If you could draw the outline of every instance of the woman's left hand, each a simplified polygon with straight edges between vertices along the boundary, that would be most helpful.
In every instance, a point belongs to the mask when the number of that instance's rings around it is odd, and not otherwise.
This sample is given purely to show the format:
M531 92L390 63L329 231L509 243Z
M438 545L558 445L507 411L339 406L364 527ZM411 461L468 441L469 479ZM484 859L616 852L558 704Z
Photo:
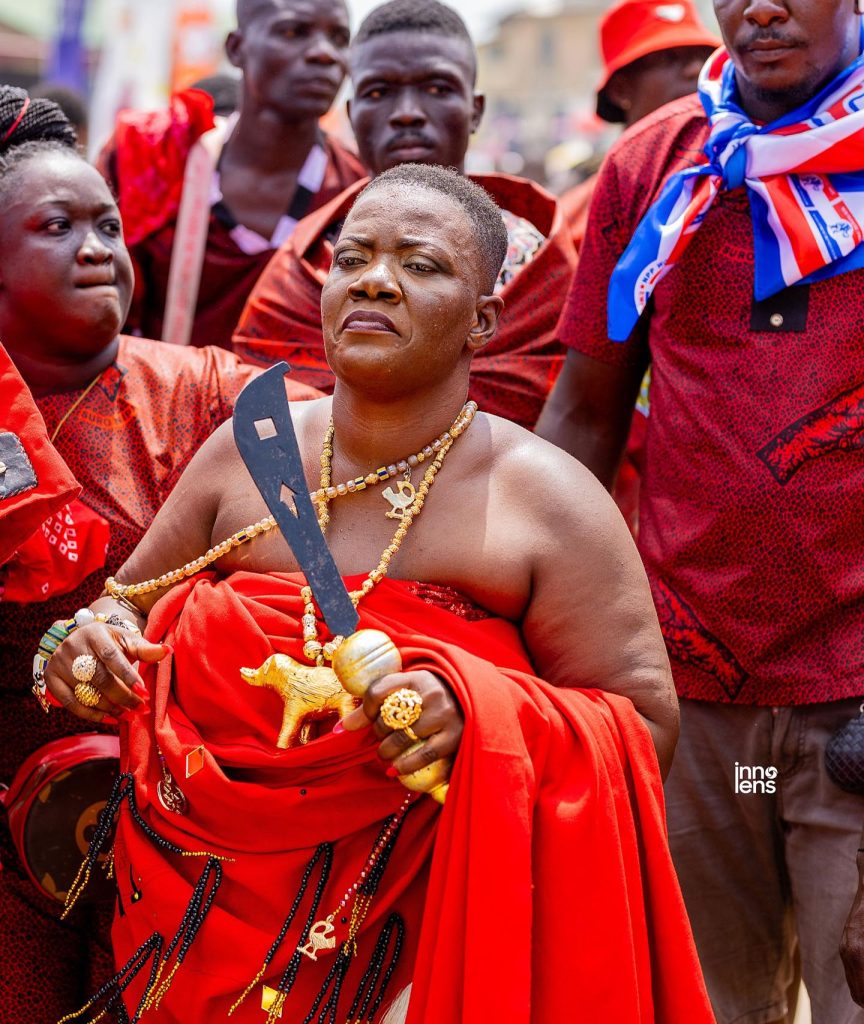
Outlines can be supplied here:
M362 706L343 719L341 725L345 731L356 731L372 725L377 736L383 738L378 750L381 758L391 763L399 775L408 775L443 758L452 758L458 750L464 726L462 712L451 690L440 677L427 670L418 670L387 675L370 685L364 696ZM402 688L415 691L422 699L422 713L411 728L424 745L409 755L404 752L416 742L403 730L394 731L383 722L380 713L381 705L390 694Z

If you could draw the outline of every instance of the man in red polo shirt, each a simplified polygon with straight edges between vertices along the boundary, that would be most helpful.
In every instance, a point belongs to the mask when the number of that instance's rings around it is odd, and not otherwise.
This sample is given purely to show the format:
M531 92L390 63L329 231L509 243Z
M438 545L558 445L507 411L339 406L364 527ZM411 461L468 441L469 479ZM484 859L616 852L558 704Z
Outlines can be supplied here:
M476 55L469 33L457 12L435 0L392 0L375 9L361 25L351 50L350 67L354 93L349 112L361 155L373 176L400 163L438 164L463 170L469 141L483 114L484 96L475 93ZM553 196L529 180L498 174L474 177L502 207L510 245L496 288L506 303L495 339L473 358L470 395L484 409L532 429L562 363L564 350L554 333L575 263L575 253L568 226ZM321 290L331 263L334 238L364 181L307 218L274 257L250 295L234 336L234 351L245 360L264 364L286 358L297 381L330 392L335 381L324 354L320 308Z
M708 56L721 42L702 25L691 0L669 3L659 0L621 0L605 14L600 23L600 47L604 62L604 73L596 95L596 116L612 124L623 124L627 129L663 105L695 92L699 73ZM649 403L650 375L647 375L636 408L626 449L613 492L617 504L634 533L638 530L639 483L644 466L644 451ZM596 174L561 196L559 202L572 228L575 247L579 251L584 240L590 204L600 176Z
M829 737L857 713L864 678L862 489L864 485L859 416L864 398L864 294L860 154L864 133L861 19L852 0L715 0L727 51L710 58L700 81L700 95L666 106L628 132L610 154L594 196L585 245L560 332L571 351L537 431L583 459L607 485L613 481L639 384L650 359L653 392L640 511L640 544L671 656L682 708L682 736L667 788L670 837L715 1011L721 1024L766 1024L791 1014L799 964L812 1003L814 1024L847 1024L864 1020L848 997L837 948L855 884L864 799L841 791L824 772L824 750Z

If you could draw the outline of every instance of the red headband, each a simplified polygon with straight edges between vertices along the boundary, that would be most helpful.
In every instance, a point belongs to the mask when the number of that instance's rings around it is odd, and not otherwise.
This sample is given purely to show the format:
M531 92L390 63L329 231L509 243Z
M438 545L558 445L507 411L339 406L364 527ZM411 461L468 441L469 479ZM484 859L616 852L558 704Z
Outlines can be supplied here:
M0 143L5 143L10 138L21 122L29 107L31 100L28 94L25 100L21 110L15 121L6 133Z

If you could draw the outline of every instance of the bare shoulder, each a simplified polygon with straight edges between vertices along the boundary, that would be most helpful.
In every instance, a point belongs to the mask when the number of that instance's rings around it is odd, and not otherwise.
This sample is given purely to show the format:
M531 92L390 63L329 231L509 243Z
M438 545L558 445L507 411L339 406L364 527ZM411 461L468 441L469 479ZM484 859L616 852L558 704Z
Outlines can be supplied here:
M209 466L214 463L219 463L228 459L231 463L242 462L234 437L234 416L228 418L210 436L198 453L197 460ZM289 402L292 420L302 451L304 438L310 419L314 418L321 404L330 401L326 397L307 401Z
M510 505L518 508L536 523L552 521L570 528L595 528L606 520L617 523L620 517L613 501L605 489L590 470L562 449L517 425L493 415L488 415L491 447L494 453L493 470L499 495Z

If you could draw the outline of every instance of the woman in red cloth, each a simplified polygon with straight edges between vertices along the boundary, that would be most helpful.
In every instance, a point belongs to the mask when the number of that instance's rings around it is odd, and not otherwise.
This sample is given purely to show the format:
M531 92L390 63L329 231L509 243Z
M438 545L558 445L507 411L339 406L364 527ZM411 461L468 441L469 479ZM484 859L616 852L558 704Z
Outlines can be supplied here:
M116 205L104 180L75 149L75 134L56 103L30 98L24 90L0 86L0 338L13 367L0 369L0 392L5 401L7 381L36 406L27 411L17 399L0 405L0 559L0 797L28 772L26 765L49 744L75 744L74 734L93 729L58 711L46 715L32 695L34 655L40 637L54 619L67 619L99 595L106 572L115 571L131 554L193 454L231 413L236 395L256 371L223 350L182 348L119 335L132 292L132 273ZM0 813L0 1019L18 1022L55 1019L76 1007L111 970L107 915L100 931L93 903L61 923L62 900L45 894L59 879L43 867L41 892L28 877L5 817ZM53 850L74 849L75 828L52 836ZM290 385L296 397L316 394L300 385ZM60 510L44 496L62 497Z
M325 340L337 382L333 397L299 406L293 416L309 485L337 564L357 601L361 624L385 631L400 649L404 668L383 677L331 730L316 712L299 721L291 710L307 686L344 711L344 697L327 690L326 657L335 652L289 546L274 529L226 427L218 430L194 460L142 543L95 608L135 616L147 640L94 623L73 632L48 662L48 685L81 718L120 712L126 722L114 869L119 891L114 933L119 985L129 1015L162 1022L223 1019L243 1021L572 1022L700 1024L712 1021L665 839L661 781L676 742L677 714L666 656L645 577L625 525L600 485L576 462L517 426L464 405L472 355L491 340L503 303L492 290L507 240L499 212L484 191L451 170L403 165L374 179L345 222L322 299ZM397 778L455 757L445 807L402 787Z

